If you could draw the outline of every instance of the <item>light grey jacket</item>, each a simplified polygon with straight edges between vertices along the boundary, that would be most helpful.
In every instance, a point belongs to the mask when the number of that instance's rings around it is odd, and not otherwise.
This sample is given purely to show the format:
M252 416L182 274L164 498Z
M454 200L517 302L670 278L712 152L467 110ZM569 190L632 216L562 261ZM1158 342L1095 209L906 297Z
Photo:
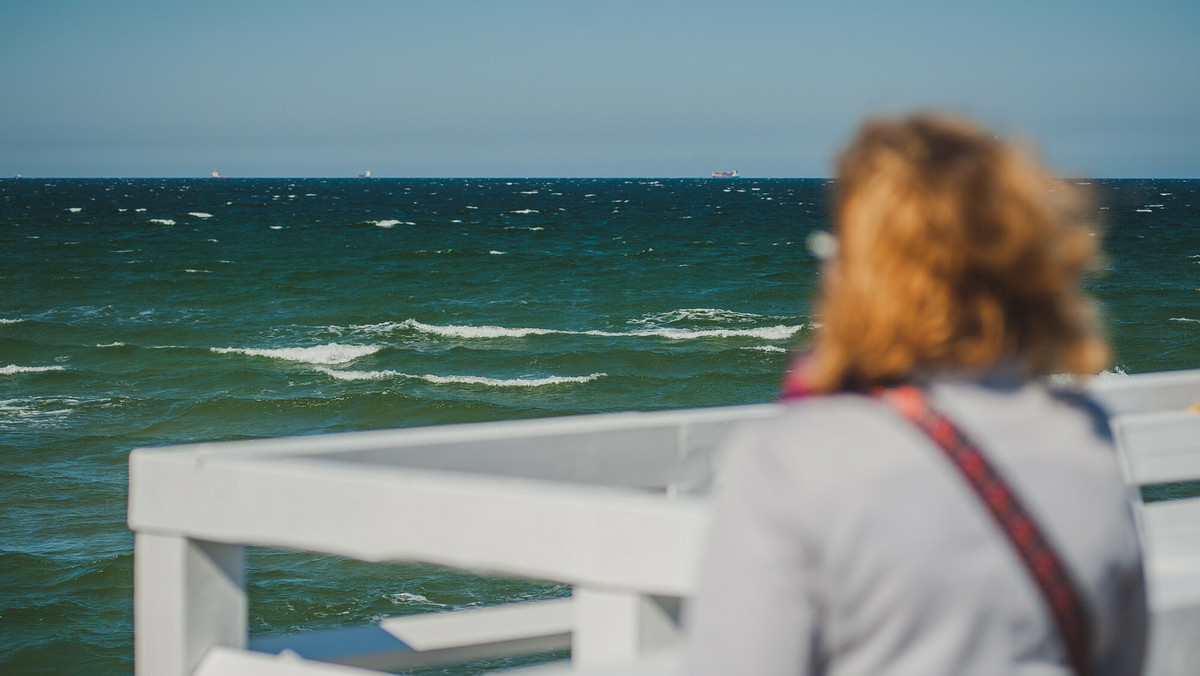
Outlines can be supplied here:
M833 676L1065 675L1071 672L1054 622L1027 570L972 489L925 436L886 405L862 395L836 395L802 400L737 435L730 451L699 594L687 610L688 639L683 675L821 674ZM1081 587L1092 624L1092 652L1096 675L1140 674L1146 639L1147 613L1140 550L1126 488L1102 413L1081 397L1001 374L977 381L936 381L926 385L934 405L949 417L985 452L1024 502Z

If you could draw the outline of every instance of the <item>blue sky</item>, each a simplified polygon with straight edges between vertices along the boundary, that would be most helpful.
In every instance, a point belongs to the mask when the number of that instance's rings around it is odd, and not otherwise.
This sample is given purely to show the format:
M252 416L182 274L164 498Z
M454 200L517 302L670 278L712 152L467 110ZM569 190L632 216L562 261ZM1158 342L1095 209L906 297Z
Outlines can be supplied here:
M865 115L937 107L969 114L1004 133L1033 141L1050 164L1065 175L1105 177L1200 177L1200 2L1163 0L1000 2L757 2L551 1L435 2L20 2L0 1L0 62L4 63L0 105L0 176L204 176L214 169L231 176L352 176L368 168L377 176L704 176L715 170L736 169L748 177L828 176L830 160Z

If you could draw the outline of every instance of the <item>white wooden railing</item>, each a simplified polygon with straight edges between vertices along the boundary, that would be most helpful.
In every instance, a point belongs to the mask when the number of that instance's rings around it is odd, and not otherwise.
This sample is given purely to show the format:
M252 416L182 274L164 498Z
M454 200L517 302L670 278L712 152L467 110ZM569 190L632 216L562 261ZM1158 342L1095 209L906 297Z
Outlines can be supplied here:
M674 671L668 654L679 639L679 606L694 590L708 517L707 495L718 447L737 423L773 415L775 404L648 413L622 413L143 449L131 453L129 525L135 532L135 663L138 676L351 674L570 647L570 670L647 674ZM374 562L419 561L475 571L572 584L571 598L393 618L371 625L248 641L242 548L245 544L323 552ZM1130 482L1137 485L1200 479L1200 415L1186 410L1200 401L1200 370L1093 380L1091 388L1113 413L1112 426L1126 459ZM1150 672L1157 676L1199 673L1200 657L1200 497L1140 506L1155 619ZM665 654L666 661L644 661Z

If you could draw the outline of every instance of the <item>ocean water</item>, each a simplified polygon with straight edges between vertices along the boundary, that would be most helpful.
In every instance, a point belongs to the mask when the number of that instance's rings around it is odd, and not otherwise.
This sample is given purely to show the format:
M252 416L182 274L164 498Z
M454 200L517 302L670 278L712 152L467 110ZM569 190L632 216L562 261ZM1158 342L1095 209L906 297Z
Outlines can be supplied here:
M186 442L318 433L598 412L754 403L772 399L789 351L809 336L817 265L803 245L808 232L828 226L828 180L525 180L0 180L0 626L0 673L132 673L132 534L124 527L128 452L133 448ZM1112 374L1200 367L1200 182L1184 180L1092 181L1106 254L1103 268L1087 285L1101 301L1117 355ZM569 594L562 585L480 577L420 565L384 566L300 553L255 549L248 554L251 634L322 628L401 614ZM500 661L421 672L466 674L516 663Z

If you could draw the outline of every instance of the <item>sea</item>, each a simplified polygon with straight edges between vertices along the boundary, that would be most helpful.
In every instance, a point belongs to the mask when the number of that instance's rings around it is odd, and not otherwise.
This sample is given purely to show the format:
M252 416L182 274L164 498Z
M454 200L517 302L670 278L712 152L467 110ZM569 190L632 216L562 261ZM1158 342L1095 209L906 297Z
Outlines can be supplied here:
M132 533L126 528L127 460L131 449L185 443L594 413L759 403L774 399L789 354L813 334L812 296L818 285L818 264L804 244L809 233L829 227L831 181L823 179L22 179L0 182L0 674L132 674ZM1115 352L1107 377L1200 366L1200 180L1077 180L1092 195L1105 257L1086 286L1098 300ZM252 637L365 623L389 616L570 595L565 585L475 575L424 565L369 564L325 555L252 548L248 552L249 627ZM413 672L462 676L523 664L530 660L496 660Z

